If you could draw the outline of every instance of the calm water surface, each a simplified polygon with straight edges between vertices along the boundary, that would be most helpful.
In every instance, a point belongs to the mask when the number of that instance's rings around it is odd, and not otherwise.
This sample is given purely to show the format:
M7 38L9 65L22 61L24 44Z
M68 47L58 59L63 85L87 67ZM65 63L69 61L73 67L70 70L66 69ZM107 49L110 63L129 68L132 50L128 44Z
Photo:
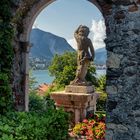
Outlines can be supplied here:
M36 70L32 71L33 78L34 77L35 77L37 82L39 82L35 85L37 86L43 83L48 83L48 84L52 83L52 82L54 79L54 77L51 77L49 74L48 70ZM98 76L102 75L106 74L106 70L97 70L96 73L97 73L97 77L100 77Z

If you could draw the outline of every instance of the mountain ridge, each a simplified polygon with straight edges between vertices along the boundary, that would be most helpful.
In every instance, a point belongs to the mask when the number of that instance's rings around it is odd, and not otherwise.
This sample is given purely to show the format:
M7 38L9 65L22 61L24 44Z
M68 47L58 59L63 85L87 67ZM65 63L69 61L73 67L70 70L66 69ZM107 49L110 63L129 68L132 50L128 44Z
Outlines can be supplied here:
M30 41L33 46L32 45L30 56L33 56L45 58L51 60L54 55L57 54L62 54L66 51L74 51L74 49L67 43L66 39L63 38L55 35L51 33L47 32L41 30L36 28L37 29L32 29L30 37Z

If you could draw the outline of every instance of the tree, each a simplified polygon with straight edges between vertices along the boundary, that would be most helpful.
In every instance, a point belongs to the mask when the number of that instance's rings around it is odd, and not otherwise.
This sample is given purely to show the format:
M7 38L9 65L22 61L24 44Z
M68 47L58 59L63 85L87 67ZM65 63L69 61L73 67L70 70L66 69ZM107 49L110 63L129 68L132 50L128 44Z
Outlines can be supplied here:
M67 52L62 55L55 55L53 59L51 64L48 69L49 69L50 74L55 77L54 81L53 81L56 85L60 86L64 86L69 84L70 82L70 81L74 80L76 74L77 64L77 57L76 52ZM89 81L92 81L90 82L95 83L96 80L95 75L95 68L93 65L89 67L86 79Z
M48 67L50 68L48 68L51 75L52 76L56 77L55 78L53 82L57 84L58 85L64 86L69 84L71 80L72 81L75 77L76 65L77 65L76 60L76 53L74 52L67 52L62 55L55 55L50 66Z
M92 64L91 64L88 69L86 77L86 80L91 82L93 85L97 86L98 85L96 75L96 69L94 65Z

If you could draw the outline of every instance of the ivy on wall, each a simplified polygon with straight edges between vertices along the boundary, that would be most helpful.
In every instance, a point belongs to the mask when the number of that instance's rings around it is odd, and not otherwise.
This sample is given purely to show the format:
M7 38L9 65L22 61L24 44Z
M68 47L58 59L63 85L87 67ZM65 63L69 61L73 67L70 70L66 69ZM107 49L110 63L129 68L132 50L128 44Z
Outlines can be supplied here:
M13 29L11 23L12 16L11 12L11 8L12 0L0 0L0 114L3 114L8 111L11 110L13 102L12 101L12 92L10 84L11 78L11 71L13 55L12 41L13 35Z

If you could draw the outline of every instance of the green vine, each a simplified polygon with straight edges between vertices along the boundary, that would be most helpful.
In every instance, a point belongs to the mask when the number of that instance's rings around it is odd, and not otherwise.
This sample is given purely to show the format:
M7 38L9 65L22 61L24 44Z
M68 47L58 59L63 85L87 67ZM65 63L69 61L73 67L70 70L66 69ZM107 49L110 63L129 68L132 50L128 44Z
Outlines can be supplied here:
M13 98L11 84L11 71L14 53L13 50L12 42L14 34L13 28L11 24L17 25L17 29L19 33L22 33L23 31L23 19L27 16L28 12L35 3L39 1L40 0L23 0L21 3L20 7L18 8L14 17L12 17L12 6L14 6L15 0L0 0L0 114L3 114L13 108Z
M12 41L13 35L13 29L11 23L12 16L11 12L11 8L12 0L0 0L0 114L3 114L8 111L11 110L13 102L12 101L12 92L10 83L11 79L11 71L13 55Z

